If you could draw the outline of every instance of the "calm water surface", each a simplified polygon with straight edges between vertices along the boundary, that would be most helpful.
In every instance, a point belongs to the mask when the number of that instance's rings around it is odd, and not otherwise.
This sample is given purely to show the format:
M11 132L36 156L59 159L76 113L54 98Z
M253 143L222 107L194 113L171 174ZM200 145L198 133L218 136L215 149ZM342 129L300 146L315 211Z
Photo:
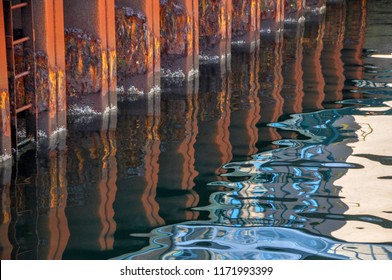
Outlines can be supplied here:
M391 151L392 91L392 59L371 57L375 54L390 54L392 50L392 8L388 1L369 1L367 7L362 7L359 1L347 1L347 5L331 4L323 14L308 13L304 25L286 23L284 33L261 33L260 49L234 45L228 65L202 64L198 79L180 87L164 81L161 93L131 102L126 100L119 105L118 113L102 121L86 117L71 118L66 140L49 150L32 151L23 155L16 166L2 168L0 246L2 259L305 259L392 259L392 155Z

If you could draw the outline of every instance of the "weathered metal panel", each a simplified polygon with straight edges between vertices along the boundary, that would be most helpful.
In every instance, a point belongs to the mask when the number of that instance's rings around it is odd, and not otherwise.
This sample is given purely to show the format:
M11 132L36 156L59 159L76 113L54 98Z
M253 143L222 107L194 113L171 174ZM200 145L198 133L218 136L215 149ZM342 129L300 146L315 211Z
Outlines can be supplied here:
M0 134L0 162L10 158L11 154L11 139L10 116L10 107L8 87L7 59L6 51L5 36L4 16L3 11L3 5L0 5Z
M66 57L67 98L71 105L89 105L94 110L100 113L117 105L117 100L115 92L116 88L116 58L114 8L114 0L88 0L84 1L72 0L68 0L64 2L64 10Z

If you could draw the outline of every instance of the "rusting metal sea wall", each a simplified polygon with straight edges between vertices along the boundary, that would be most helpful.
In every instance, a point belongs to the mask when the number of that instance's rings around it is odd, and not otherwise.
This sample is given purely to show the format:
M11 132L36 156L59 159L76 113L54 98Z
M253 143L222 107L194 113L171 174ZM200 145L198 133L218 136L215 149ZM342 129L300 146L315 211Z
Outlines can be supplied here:
M305 11L320 12L325 8L326 0L170 0L87 0L83 1L71 0L35 0L33 3L35 24L36 92L37 99L38 121L37 129L39 135L50 136L60 129L65 128L85 113L103 115L117 107L119 98L121 108L129 108L129 102L147 95L151 114L159 112L161 80L171 82L177 78L181 81L180 86L198 76L199 64L213 64L220 65L222 74L230 70L230 57L232 46L251 50L260 44L260 31L268 31L261 34L261 38L266 34L275 34L277 43L281 39L283 24L301 22ZM10 154L10 106L8 88L4 39L0 43L1 67L0 72L1 111L0 128L2 132L0 147L1 154ZM20 52L16 57L17 68L31 58ZM3 14L0 16L0 36L4 38ZM18 83L15 92L32 92ZM93 127L85 124L81 129ZM117 125L113 120L111 127Z
M7 160L11 157L11 138L10 115L10 105L8 87L7 59L6 52L5 35L5 31L3 10L3 6L0 4L0 134L0 162Z
M199 36L200 50L202 57L206 56L205 60L217 57L219 60L231 54L232 22L232 0L214 0L210 1L204 0L199 0L199 21L200 31Z
M117 104L116 87L116 40L114 31L115 29L114 0L88 0L84 1L72 0L66 0L64 4L65 37L66 53L66 63L67 99L70 103L69 107L73 105L75 106L87 105L97 112L104 112L107 108L111 108Z
M66 95L65 52L65 46L63 33L64 31L63 4L63 0L56 1L44 0L34 0L33 5L35 30L36 60L36 88L38 116L38 128L43 135L50 136L57 130L66 127Z
M337 100L345 80L362 79L363 73L356 67L363 64L362 53L366 23L366 0L348 0L342 10L339 5L326 7L338 11L325 17L316 11L307 13L305 25L293 23L301 17L285 0L285 32L279 38L262 33L261 47L248 55L248 49L233 56L233 65L239 65L245 56L247 60L242 67L221 73L221 78L216 80L216 67L205 67L194 83L200 82L200 89L191 84L156 100L162 108L149 112L149 101L119 102L121 120L117 129L70 131L71 139L81 139L60 146L50 151L40 151L36 160L22 156L20 163L23 170L37 170L36 175L27 178L19 173L17 181L12 178L12 164L0 164L0 193L2 197L0 223L1 259L20 258L61 259L64 251L78 249L77 240L80 236L88 248L104 254L127 244L126 238L117 238L117 233L143 231L180 220L198 218L199 211L182 211L197 206L199 197L194 189L194 180L198 173L205 174L241 155L252 155L261 149L255 144L262 142L265 150L278 147L277 140L298 137L295 133L268 126L255 124L276 122L288 115L302 112L304 107L319 109L329 108L329 95ZM52 64L55 56L51 54L50 38L43 38L37 33L37 50L43 57L37 56L39 80L51 85L44 78L49 68L61 69L59 60ZM182 13L172 23L168 38L159 38L163 69L168 66L164 60L165 44L171 45L174 53L188 44L176 27L181 25ZM4 40L0 40L0 84L6 94L1 96L1 125L9 121L9 108ZM240 14L249 15L248 2L232 1L237 7L233 13L233 42L237 42L236 36L245 33L249 17L242 19ZM119 25L129 28L129 34L139 34L148 27L147 16L134 8L133 13L136 23ZM173 167L183 175L168 178L170 191L179 193L176 203L159 193L162 174L174 174ZM41 114L50 109L50 99L60 93L53 87L42 93ZM232 222L250 224L252 212L242 208L236 221L224 213L219 216ZM97 36L87 49L88 39L86 44L80 43L81 55L95 53L102 43ZM136 56L131 56L135 67L148 51L135 50ZM288 211L273 214L279 223L288 220ZM314 228L320 232L331 232L331 224L323 223ZM216 158L215 165L208 165L198 160L206 157ZM138 79L138 74L132 66L126 76ZM219 167L213 180L222 180L218 175L227 171ZM20 231L32 233L27 237L35 242L26 242ZM328 79L339 80L335 87L328 87ZM134 188L122 182L131 176ZM346 92L347 96L360 97L358 92ZM49 19L45 30L53 32ZM140 41L131 39L135 47L140 47ZM3 127L1 141L8 137ZM235 33L234 25L245 28ZM0 16L0 36L4 27ZM131 202L132 207L118 207ZM61 47L57 46L56 53L60 55ZM141 77L148 72L141 68ZM86 204L82 213L79 204ZM176 39L184 45L175 46ZM32 207L32 201L37 201L37 207ZM50 7L48 0L41 4ZM144 18L140 26L136 20ZM291 15L298 19L287 20ZM136 228L134 218L139 219ZM84 234L87 230L90 234L88 238ZM117 5L117 12L123 10ZM96 94L85 92L86 96ZM179 208L184 215L178 215ZM247 195L245 188L241 194ZM70 173L65 170L77 170Z
M136 94L149 93L156 86L160 84L160 44L159 9L159 0L136 1L124 0L116 0L116 30L118 74L119 86L124 88L125 95L130 94Z
M199 60L199 49L198 4L199 0L160 0L161 57L163 69L162 77L166 80L169 79L191 80L198 74Z
M261 7L261 0L241 0L239 1L233 1L232 29L233 35L233 42L235 45L235 42L240 45L244 44L253 47L255 46L255 43L259 42L260 38L260 33L261 15L260 11Z

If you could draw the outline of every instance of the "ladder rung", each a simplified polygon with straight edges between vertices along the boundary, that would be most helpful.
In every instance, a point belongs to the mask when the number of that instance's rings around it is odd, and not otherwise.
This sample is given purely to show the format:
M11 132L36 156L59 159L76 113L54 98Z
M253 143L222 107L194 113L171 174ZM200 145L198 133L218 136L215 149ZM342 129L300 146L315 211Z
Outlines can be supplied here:
M17 147L20 147L25 145L33 141L33 139L34 138L30 137L28 138L27 138L24 140L18 143L17 142Z
M23 43L31 39L29 38L31 37L23 37L23 38L13 41L13 45L15 45Z
M17 114L24 111L29 109L32 108L32 104L30 104L32 103L28 104L22 107L16 109L16 114Z
M29 4L25 2L26 3L22 3L11 6L11 10L19 9L27 6Z
M30 74L30 71L27 71L20 73L16 75L15 75L14 79L19 79Z

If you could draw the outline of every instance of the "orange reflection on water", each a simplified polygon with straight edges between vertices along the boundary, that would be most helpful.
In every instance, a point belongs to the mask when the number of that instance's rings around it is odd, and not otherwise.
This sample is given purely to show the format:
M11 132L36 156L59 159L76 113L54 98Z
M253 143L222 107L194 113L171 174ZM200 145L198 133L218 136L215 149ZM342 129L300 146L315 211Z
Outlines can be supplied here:
M194 208L208 204L209 189L204 185L214 180L229 180L218 176L226 171L220 167L238 157L248 157L257 153L278 146L274 141L289 137L296 138L301 135L296 131L286 132L266 124L282 121L289 114L325 108L323 103L343 99L344 80L361 77L361 71L352 71L346 62L364 63L358 55L363 46L365 13L363 2L350 1L348 6L330 6L327 18L323 15L314 16L303 26L295 26L290 32L276 36L261 34L261 49L248 49L232 53L232 71L220 65L203 65L200 78L168 92L119 105L118 122L111 127L86 125L82 131L70 130L66 147L59 147L38 158L36 162L20 164L25 173L19 173L16 180L11 180L11 169L2 170L2 223L0 227L1 259L15 258L61 259L75 257L80 252L104 258L115 252L128 250L128 246L142 246L144 241L134 239L134 233L146 233L162 225L205 218L205 213ZM240 211L239 217L249 221L270 215L279 223L284 224L294 212L281 209L257 212L255 204L244 199L249 204ZM227 39L229 35L226 29L230 21L225 12L226 6L214 7L206 1L200 1L203 20L211 16L216 21L220 20L207 13L217 12L225 16L220 25L203 30L205 36L210 36L214 30L225 33L220 39ZM344 225L344 221L310 225L314 232L328 234ZM346 143L339 143L322 155L339 154L341 161L345 161L351 152ZM341 188L334 185L346 172L332 173L332 178L323 188L333 190L337 196ZM283 197L292 190L280 182L272 182L269 187L277 190L276 195ZM346 37L353 38L356 31L361 31L358 41L351 42L352 53L343 57L342 52L347 46ZM348 205L319 199L317 200L333 207L335 212L343 213ZM254 185L249 184L239 193L244 197L250 196ZM294 172L285 166L275 169L289 175ZM96 70L90 67L88 75L97 76ZM84 63L79 61L75 67L83 71ZM347 17L355 14L354 24L349 23ZM129 58L131 62L136 64L137 58ZM223 65L231 60L225 59Z

